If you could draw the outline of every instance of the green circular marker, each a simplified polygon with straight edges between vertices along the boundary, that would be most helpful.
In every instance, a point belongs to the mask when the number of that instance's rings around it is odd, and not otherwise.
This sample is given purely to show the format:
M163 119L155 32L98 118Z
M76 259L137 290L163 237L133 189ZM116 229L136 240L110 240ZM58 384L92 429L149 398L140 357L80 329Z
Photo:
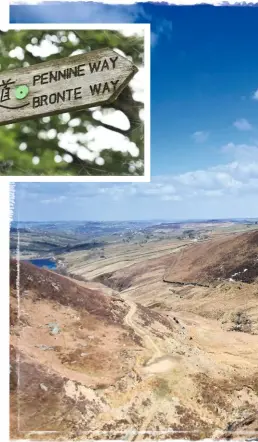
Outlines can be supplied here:
M28 95L29 91L29 90L28 86L24 85L21 85L16 87L15 92L16 99L23 99Z

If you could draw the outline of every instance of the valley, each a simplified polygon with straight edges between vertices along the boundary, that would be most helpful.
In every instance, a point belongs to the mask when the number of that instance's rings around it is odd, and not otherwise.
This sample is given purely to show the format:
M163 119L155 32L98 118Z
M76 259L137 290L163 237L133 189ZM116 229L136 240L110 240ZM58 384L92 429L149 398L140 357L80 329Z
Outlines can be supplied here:
M11 426L13 439L31 438L36 431L38 440L48 440L50 432L52 440L119 439L129 440L158 439L183 439L198 440L207 438L245 440L258 437L258 266L258 230L256 220L216 221L175 223L159 222L102 225L30 226L18 226L21 246L19 266L16 261L17 225L11 232ZM56 269L39 268L25 260L50 257L58 264ZM17 286L17 271L19 267L19 286Z

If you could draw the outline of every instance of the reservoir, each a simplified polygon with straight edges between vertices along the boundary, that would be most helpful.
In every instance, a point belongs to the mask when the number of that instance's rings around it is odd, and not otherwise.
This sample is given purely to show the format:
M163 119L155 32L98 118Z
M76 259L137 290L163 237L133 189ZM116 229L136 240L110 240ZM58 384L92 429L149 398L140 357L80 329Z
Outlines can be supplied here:
M30 263L39 267L46 267L49 269L56 269L56 262L53 260L49 258L36 258L34 259L26 260L26 262L30 262Z

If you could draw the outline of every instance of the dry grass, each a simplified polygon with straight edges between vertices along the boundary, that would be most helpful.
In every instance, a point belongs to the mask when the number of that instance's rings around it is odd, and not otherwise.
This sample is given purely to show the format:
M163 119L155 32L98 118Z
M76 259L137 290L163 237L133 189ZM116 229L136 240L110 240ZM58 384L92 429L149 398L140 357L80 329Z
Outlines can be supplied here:
M45 299L65 306L69 306L81 311L85 311L108 321L114 321L122 323L126 312L126 307L120 305L118 309L112 297L107 297L100 291L89 289L75 282L70 279L45 269L40 269L29 263L20 262L20 276L19 281L20 293L21 297L25 291L30 290L34 292L38 299ZM10 280L11 288L16 289L17 271L17 264L15 260L11 260L10 269Z
M242 234L233 234L228 236L198 244L192 245L175 255L171 264L165 273L164 281L171 282L186 283L205 284L220 280L227 280L233 277L235 281L241 281L249 283L255 281L258 275L258 261L257 257L258 251L258 230Z

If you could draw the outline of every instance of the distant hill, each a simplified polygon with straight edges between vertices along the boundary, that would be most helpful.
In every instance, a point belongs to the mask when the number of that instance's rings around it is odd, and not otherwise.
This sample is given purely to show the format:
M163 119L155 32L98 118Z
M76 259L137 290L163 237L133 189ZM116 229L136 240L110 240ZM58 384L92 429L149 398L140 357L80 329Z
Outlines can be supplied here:
M221 280L240 281L248 283L254 282L258 276L258 230L246 233L232 235L222 238L218 238L207 241L203 243L197 243L184 249L174 256L164 275L164 281L168 282L206 284Z

